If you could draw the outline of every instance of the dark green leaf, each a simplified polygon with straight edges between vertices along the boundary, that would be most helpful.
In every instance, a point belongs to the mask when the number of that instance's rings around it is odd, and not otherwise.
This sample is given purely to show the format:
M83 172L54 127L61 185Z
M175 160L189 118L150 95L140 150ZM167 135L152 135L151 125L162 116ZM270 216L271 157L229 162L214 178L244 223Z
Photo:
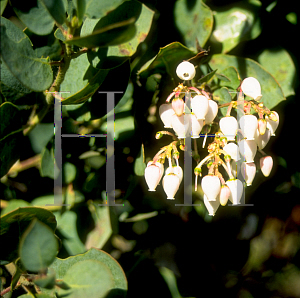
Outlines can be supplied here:
M23 234L20 241L19 253L22 263L27 270L34 272L38 272L46 270L49 265L53 262L58 252L58 243L56 239L52 230L48 226L36 219L34 219Z
M85 53L77 58L72 60L69 70L66 75L64 81L61 86L61 91L68 91L71 93L65 93L65 98L62 102L63 105L70 105L75 104L82 103L92 96L103 82L109 72L109 70L100 69L100 70L93 68L90 64Z
M51 85L53 78L52 70L46 59L37 57L35 52L32 48L31 43L27 36L20 29L7 19L1 17L1 45L2 43L1 52L2 60L6 65L10 72L24 85L28 88L37 92L46 90Z
M31 0L25 1L11 0L11 3L15 12L22 22L33 32L39 35L45 35L50 34L54 26L54 21L53 19L43 4L41 0Z
M216 10L215 17L215 23L216 21L215 29L212 34L212 37L223 45L222 52L225 53L229 51L239 44L242 41L253 39L259 36L261 29L259 19L257 16L257 11L259 7L257 6L257 2L251 4L246 1L241 1L228 6L222 6L221 10Z
M24 124L23 114L22 111L19 111L18 107L13 104L9 102L4 102L0 107L0 117L1 121L0 130L0 178L6 174L14 163L19 159L21 149L20 146L21 142L25 140L22 131L22 124Z
M220 105L231 102L232 100L231 96L228 89L229 88L223 87L217 90L213 93L213 99ZM227 107L225 107L218 109L220 110L222 115L225 116L227 112Z
M119 297L125 296L127 288L127 281L124 273L121 267L116 260L115 260L108 254L102 251L93 248L86 252L86 253L64 259L57 258L50 267L54 269L58 279L61 279L68 284L71 288L70 290L59 290L59 295L70 294L69 298L86 297L95 297L99 298L104 297L111 291L115 291L119 290ZM84 288L83 285L87 285Z
M220 85L220 86L224 86L235 90L239 87L240 83L241 83L239 75L236 68L234 67L229 67L222 70L222 75L229 79L229 81L227 80L221 80Z
M175 4L175 9L174 13L175 17L175 22L185 41L186 47L192 47L196 50L196 37L203 48L211 33L213 25L213 16L212 12L209 7L200 0L193 1L183 0L178 0Z
M78 21L78 25L79 27L82 23L83 18L86 8L86 0L75 0L74 3L74 4L76 8Z
M39 287L48 289L52 289L54 287L55 283L56 279L55 281L56 275L55 277L55 273L53 270L46 276L39 277L33 281Z
M273 76L268 72L259 64L255 61L251 59L247 58L243 58L229 55L220 54L212 55L212 59L210 61L210 65L213 69L218 68L220 74L226 68L231 66L236 68L241 77L242 80L247 77L255 77L260 83L262 91L263 96L261 101L264 103L267 108L271 109L285 99L284 95L280 86Z
M149 61L140 69L139 74L141 77L145 78L149 76L154 73L164 72L167 71L172 77L176 77L176 69L179 63L192 57L195 56L196 53L190 50L178 42L174 42L160 49L158 54L153 59Z
M55 162L54 143L53 141L50 141L44 149L41 154L41 167L40 172L42 177L48 177L52 179L56 179L57 178L59 174L59 170Z
M216 69L212 71L198 80L198 84L206 83L210 81L214 76L217 70L218 69Z
M290 96L295 94L294 89L295 85L296 69L293 61L291 57L285 49L281 48L277 48L273 49L266 49L259 55L258 60L264 68L268 71L273 75L280 85L282 89L285 96L286 97Z
M127 42L123 43L119 45L106 48L101 48L96 52L92 51L88 52L89 62L90 60L95 68L110 68L116 66L135 53L139 44L144 41L148 34L150 29L154 12L144 5L136 1L127 1L116 9L101 19L86 19L81 30L81 36L89 34L98 29L114 23L125 20L131 17L136 19L135 24L137 30L135 36Z
M0 11L2 16L3 12L5 9L8 2L8 0L0 0Z
M44 6L47 10L51 16L57 23L61 25L64 24L64 23L66 19L66 9L62 0L54 0L56 1L50 0L41 0L41 1L44 5Z
M47 225L53 232L56 227L56 221L55 217L53 213L43 208L31 207L22 207L13 211L2 216L0 220L1 232L0 231L1 239L1 243L5 243L5 246L1 246L1 252L0 259L3 260L12 261L17 258L18 254L18 249L20 238L31 222L35 218Z
M97 19L101 18L106 15L110 12L112 11L125 1L123 0L114 0L106 1L90 0L86 0L86 10L85 14L88 18L93 19Z
M144 153L144 147L142 143L141 147L140 152L136 159L134 163L134 171L137 176L144 176L144 172L146 167L145 161L144 163L145 158Z

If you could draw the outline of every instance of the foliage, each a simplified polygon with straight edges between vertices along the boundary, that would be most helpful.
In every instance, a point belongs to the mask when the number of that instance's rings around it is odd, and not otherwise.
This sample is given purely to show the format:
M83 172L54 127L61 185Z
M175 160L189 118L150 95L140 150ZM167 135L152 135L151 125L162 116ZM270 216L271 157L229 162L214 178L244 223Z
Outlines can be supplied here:
M297 60L293 34L299 29L289 1L232 1L225 5L221 1L183 0L172 1L72 0L1 1L1 24L0 163L1 235L0 264L2 297L53 297L217 297L222 295L232 297L299 297L299 220L300 174L295 162L294 132L298 124L299 105L296 81ZM193 81L200 89L209 91L218 104L225 106L235 99L232 92L236 92L245 77L256 77L261 84L264 106L278 112L281 121L275 136L265 149L272 154L274 161L273 171L266 180L258 173L252 186L247 188L246 201L255 207L225 207L212 219L204 208L202 190L193 193L195 206L175 206L183 203L184 191L180 186L175 201L167 201L162 189L148 193L144 175L146 165L164 144L161 140L155 140L156 132L162 129L158 108L181 82L176 73L177 65L188 59L196 66L196 75ZM62 100L62 134L73 134L79 137L62 137L62 165L57 164L53 120L55 102ZM107 206L106 183L107 179L106 160L114 155L115 206ZM109 133L109 127L114 127L114 148L107 147L105 137L91 137ZM64 207L54 189L54 182L62 178ZM107 92L116 92L114 110L108 110ZM227 108L220 108L216 120L226 115ZM199 155L204 158L206 149L199 148ZM179 161L183 164L182 154Z

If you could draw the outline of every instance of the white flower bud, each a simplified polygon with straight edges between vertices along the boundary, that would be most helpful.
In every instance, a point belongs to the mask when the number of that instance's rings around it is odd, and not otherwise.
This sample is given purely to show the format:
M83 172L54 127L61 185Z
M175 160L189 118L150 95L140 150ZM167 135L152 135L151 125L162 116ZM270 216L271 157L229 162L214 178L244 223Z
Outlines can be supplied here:
M244 139L239 142L239 147L241 155L244 156L245 159L247 163L254 162L254 158L256 154L257 150L257 145L255 141L253 140L246 140Z
M199 135L203 127L203 120L198 120L195 114L193 113L191 113L191 126L192 134L192 138L199 138Z
M171 121L171 116L175 114L175 113L172 107L172 104L162 104L159 108L159 114L161 119L164 124L164 127L167 128L172 128Z
M205 116L205 124L211 124L215 118L218 112L218 105L215 101L211 100L208 100L208 105L209 103L207 114Z
M219 123L220 129L228 141L234 141L237 133L238 127L238 123L235 117L231 116L227 116L229 117L223 117L220 121Z
M238 179L234 179L232 180L228 180L226 183L226 185L230 188L231 194L231 195L229 198L230 201L235 205L240 204L241 196L242 198L243 188L243 183Z
M242 174L247 185L248 186L250 186L251 185L256 173L256 168L255 163L247 163L243 162L241 166L241 168Z
M183 61L185 62L182 62L177 66L176 73L179 78L183 80L192 80L194 77L196 72L195 70L195 66L191 63L187 61Z
M209 201L206 195L204 193L203 201L204 199L204 203L207 209L210 216L214 216L216 212L220 205L220 201L219 198L215 201Z
M195 97L191 98L191 107L192 111L196 116L198 120L205 120L205 117L208 111L209 104L209 100L205 96L201 95L196 95Z
M186 135L190 128L190 116L186 114L180 115L182 116L177 116L175 113L171 118L171 124L173 129L177 135L179 139L182 139L186 137Z
M163 188L167 196L167 199L173 200L175 199L174 197L179 188L180 183L180 179L176 174L172 173L165 175L162 182Z
M258 127L258 123L257 118L253 115L245 115L241 117L239 121L240 127L242 131L244 137L248 139L246 140L254 140L255 133Z
M260 100L262 96L261 91L261 87L259 82L256 78L252 77L247 77L249 78L244 79L241 85L241 90L242 88L243 93L257 101L259 101Z
M221 189L221 185L220 180L217 176L209 175L207 175L203 177L201 182L201 186L209 201L216 201L216 199L219 194Z
M234 143L230 143L226 144L223 148L223 149L229 156L230 154L231 159L235 160L236 161L240 160L239 147Z

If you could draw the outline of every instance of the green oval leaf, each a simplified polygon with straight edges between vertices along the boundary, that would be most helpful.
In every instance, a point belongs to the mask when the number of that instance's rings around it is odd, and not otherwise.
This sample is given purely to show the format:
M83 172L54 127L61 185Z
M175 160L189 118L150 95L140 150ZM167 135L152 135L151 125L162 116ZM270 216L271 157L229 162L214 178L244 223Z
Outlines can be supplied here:
M55 23L53 19L45 7L41 0L31 0L25 1L11 0L11 3L15 12L22 22L33 32L38 35L45 35L50 34L53 28Z
M49 265L53 262L58 252L58 243L56 239L52 230L48 226L36 219L34 219L26 230L22 236L20 243L19 253L22 263L27 270L34 272L38 272L46 270Z
M223 44L222 51L225 53L229 51L239 44L242 41L253 39L260 35L261 29L257 11L259 7L257 6L257 2L253 3L249 3L246 1L241 1L228 6L222 6L221 10L216 9L215 16L215 28L212 34L212 38Z
M95 47L106 47L123 43L128 41L134 37L136 33L136 28L134 24L135 19L131 18L131 19L112 24L110 24L105 27L100 28L89 35L82 37L75 37L71 39L65 41L66 43L76 45L80 47L94 48Z
M101 18L106 15L110 12L112 11L125 1L126 0L114 0L106 1L90 0L86 0L86 10L85 14L88 18L92 19L96 19Z
M268 72L258 63L252 59L222 54L217 54L212 56L209 64L213 69L217 68L220 73L226 68L231 66L237 69L242 79L249 77L255 77L260 83L262 91L263 96L261 101L264 103L267 108L271 109L277 105L282 101L285 100L285 97L280 86L273 76Z
M82 23L83 18L86 8L86 0L75 0L74 3L74 4L76 8L78 21L78 22L79 27Z
M160 48L159 52L153 59L149 61L140 69L139 73L140 77L146 78L154 73L158 73L167 71L172 77L176 77L176 69L179 63L196 55L196 53L190 50L178 42L174 42L162 48Z
M37 57L35 52L32 48L30 40L20 29L7 19L1 17L1 53L2 59L11 73L25 86L30 89L37 92L44 91L51 85L53 78L52 70L46 59Z
M127 281L124 273L119 263L108 254L100 250L93 248L86 252L86 253L63 259L56 258L50 267L55 270L57 278L61 279L72 288L68 290L59 289L59 295L68 294L70 298L85 297L95 297L99 298L104 297L109 293L118 293L121 297L125 296L127 288ZM98 289L97 295L94 294L95 288Z
M264 68L270 72L276 79L279 83L282 88L284 95L287 97L295 94L294 87L295 84L296 70L294 63L291 57L285 49L281 48L275 48L273 49L266 49L259 55L258 60Z
M64 24L64 23L66 19L66 8L62 0L54 0L56 1L50 0L41 0L47 10L51 16L57 23L61 25Z
M196 37L203 48L211 33L213 25L213 16L212 12L209 7L200 0L193 1L183 0L176 1L174 10L175 22L185 41L186 46L196 48L195 39L196 41Z
M20 239L24 232L27 228L33 219L36 218L40 221L47 225L54 232L56 228L56 221L55 217L53 213L43 208L31 207L21 207L11 212L1 216L0 223L1 230L0 231L1 239L1 243L5 243L5 246L1 246L1 252L0 259L3 260L12 261L18 257L18 247Z

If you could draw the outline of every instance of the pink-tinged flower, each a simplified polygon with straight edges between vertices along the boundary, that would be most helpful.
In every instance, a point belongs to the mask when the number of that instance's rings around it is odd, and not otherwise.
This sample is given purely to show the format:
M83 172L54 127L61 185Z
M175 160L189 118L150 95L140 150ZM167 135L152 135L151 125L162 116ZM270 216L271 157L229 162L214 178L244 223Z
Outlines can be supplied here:
M240 204L241 197L243 192L243 183L238 179L234 179L232 180L228 180L226 183L226 184L229 188L231 192L231 197L230 195L229 199L234 205Z
M167 128L172 128L171 122L171 118L175 113L172 107L172 104L162 104L159 108L159 114L161 119L164 124L164 127Z
M268 129L266 129L265 133L263 135L259 134L259 133L258 129L255 136L255 141L259 149L262 150L267 144L270 139L271 135L271 131Z
M205 124L211 124L215 118L218 112L218 105L215 101L211 100L208 100L208 105L209 103L207 114L205 116Z
M177 135L179 139L181 139L185 138L188 131L189 131L190 125L190 116L187 114L182 114L181 116L177 116L175 113L171 118L171 124L173 129Z
M196 95L195 97L191 98L191 107L192 111L196 116L198 120L205 120L205 117L208 111L209 104L209 100L203 95Z
M244 139L239 142L239 147L241 155L244 156L245 159L247 163L249 163L254 162L254 158L256 154L257 150L257 145L255 141L253 140L246 140Z
M261 157L260 160L260 167L262 172L265 177L267 177L269 176L273 166L273 160L271 156L264 156L266 157Z
M234 141L237 133L238 127L238 123L235 117L231 116L227 116L229 117L223 117L220 121L219 123L220 129L228 141Z
M271 135L274 136L275 136L275 131L276 131L279 124L279 116L277 112L273 111L272 111L270 115L265 117L265 118L267 122L267 128L271 131Z
M230 188L226 185L222 185L219 197L220 199L220 203L223 207L224 206L226 205L229 198L231 194Z
M179 64L176 69L176 73L179 78L183 80L192 80L194 77L196 72L195 70L195 66L191 63L187 61L184 61Z
M207 175L202 178L201 185L203 191L209 201L215 201L219 194L221 189L221 185L220 180L217 176L209 175Z
M236 161L240 160L239 147L234 143L230 143L226 144L223 148L223 149L229 156L230 154L231 159L235 160Z
M195 114L193 113L191 113L191 126L192 134L192 138L199 138L199 135L203 127L203 120L198 120Z
M265 133L267 126L267 121L264 119L258 119L258 130L260 135L266 134Z
M179 98L174 98L172 101L172 107L174 111L177 116L181 116L182 115L184 111L184 107L185 105L183 99Z
M172 173L168 173L170 174L165 175L162 182L163 188L167 196L167 199L173 200L175 199L174 197L179 188L180 183L180 179L177 174Z
M147 166L145 170L145 174L144 174L146 182L149 188L149 191L155 191L157 186L161 179L163 172L161 169L161 167L155 164L151 164Z
M220 201L218 197L215 201L209 201L206 195L204 194L203 198L204 202L205 205L208 211L208 213L210 216L214 216L216 212L220 205Z
M242 133L244 137L248 140L254 140L255 133L258 127L257 118L253 115L244 115L240 118L239 122Z
M183 171L181 167L179 166L173 166L172 168L168 167L166 170L165 174L167 175L171 173L173 173L179 177L180 183L181 183L183 176Z
M262 97L261 91L261 87L259 82L256 78L252 77L247 77L249 78L244 79L241 85L241 88L244 94L252 98L257 101L259 101Z
M256 168L255 163L247 163L243 162L241 166L241 168L242 174L247 185L248 186L252 185L252 180L253 182L256 172Z

